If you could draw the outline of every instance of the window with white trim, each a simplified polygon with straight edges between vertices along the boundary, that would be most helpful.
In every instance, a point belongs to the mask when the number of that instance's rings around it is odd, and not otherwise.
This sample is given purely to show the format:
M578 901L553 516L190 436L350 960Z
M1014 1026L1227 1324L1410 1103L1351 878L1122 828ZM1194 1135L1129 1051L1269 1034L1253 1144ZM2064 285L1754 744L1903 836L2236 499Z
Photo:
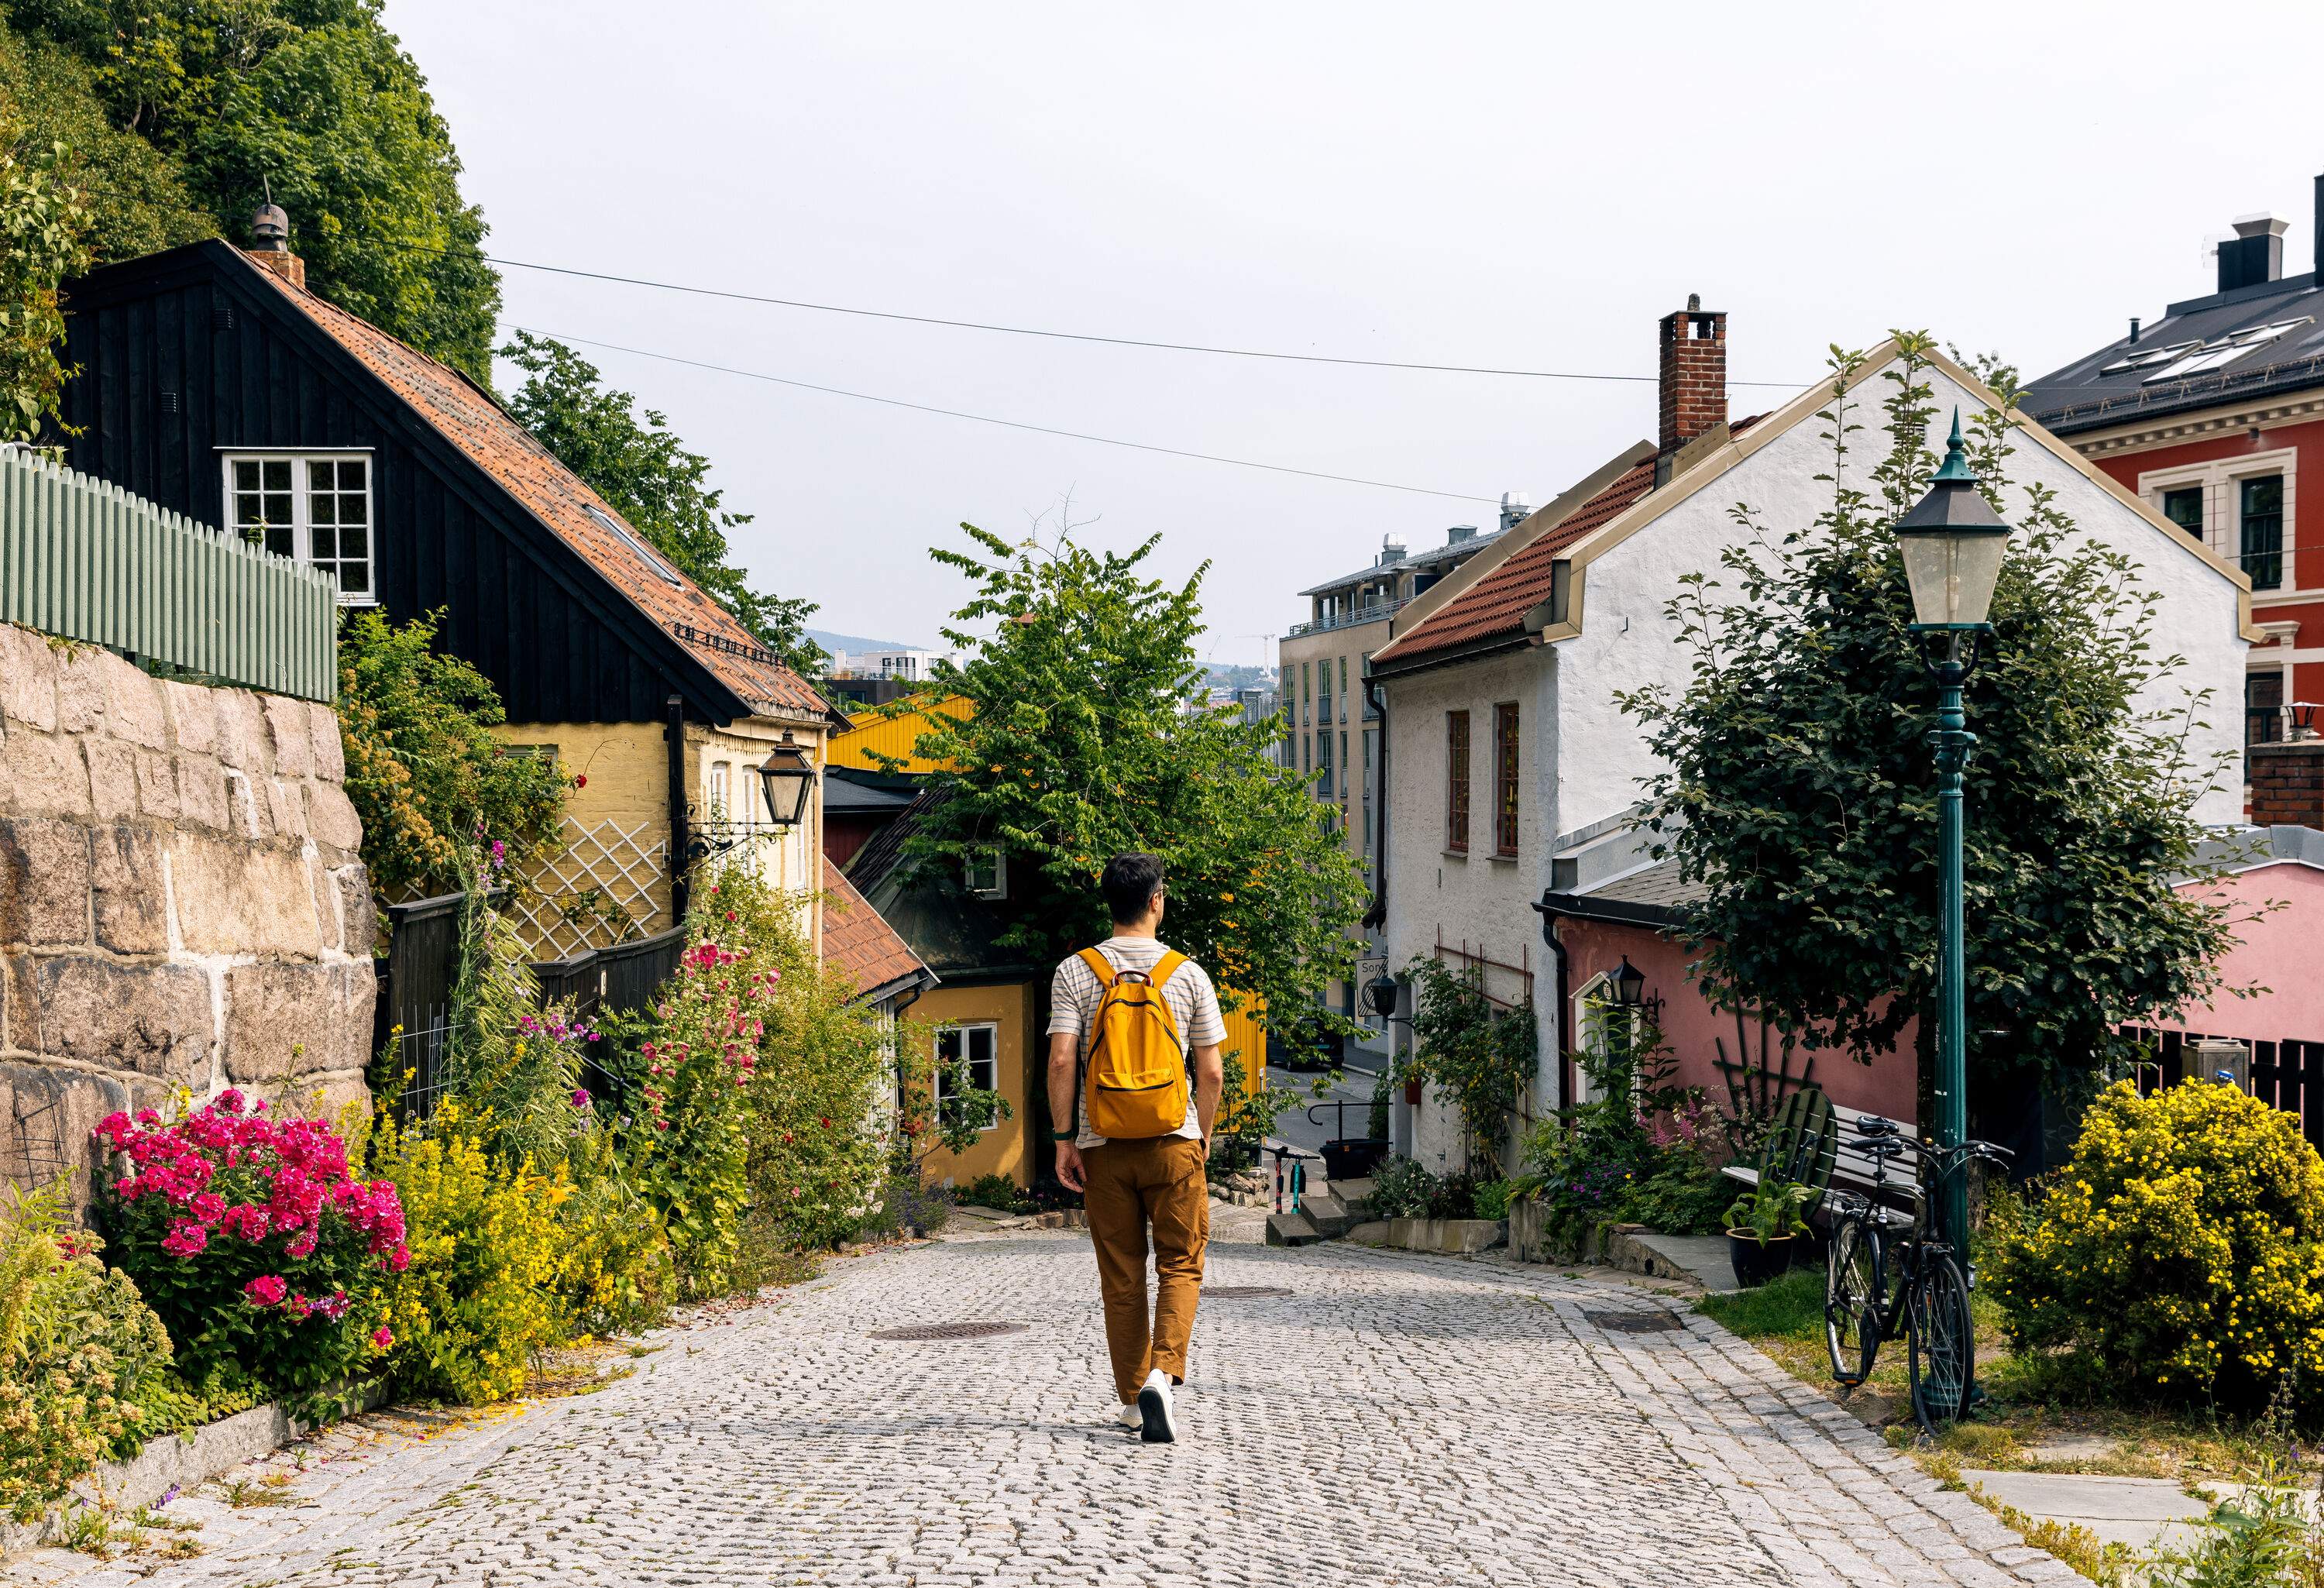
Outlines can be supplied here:
M2145 471L2138 476L2138 494L2161 514L2205 545L2221 562L2246 569L2260 594L2274 594L2264 581L2273 577L2281 583L2292 570L2292 559L2283 553L2283 529L2296 521L2297 448L2279 448L2229 457Z
M370 456L359 453L262 453L224 457L226 518L235 532L269 550L317 567L334 577L341 605L376 605Z
M1591 1070L1635 1049L1645 1030L1643 1009L1618 1004L1611 975L1602 971L1588 979L1573 994L1580 1041L1576 1046L1584 1058L1574 1067L1579 1103L1601 1102L1605 1096ZM1634 1089L1639 1083L1635 1071L1630 1077Z
M981 898L994 900L1005 899L1007 894L1005 857L1001 848L987 846L970 850L964 855L964 882L968 891Z
M706 787L706 796L708 808L706 814L714 820L730 820L734 814L729 802L731 762L719 762L710 764Z
M997 1056L998 1026L991 1023L958 1026L937 1033L935 1047L936 1071L936 1101L939 1111L949 1116L958 1106L961 1094L960 1081L964 1078L970 1090L984 1092L998 1091ZM987 1131L998 1128L998 1119L983 1127Z

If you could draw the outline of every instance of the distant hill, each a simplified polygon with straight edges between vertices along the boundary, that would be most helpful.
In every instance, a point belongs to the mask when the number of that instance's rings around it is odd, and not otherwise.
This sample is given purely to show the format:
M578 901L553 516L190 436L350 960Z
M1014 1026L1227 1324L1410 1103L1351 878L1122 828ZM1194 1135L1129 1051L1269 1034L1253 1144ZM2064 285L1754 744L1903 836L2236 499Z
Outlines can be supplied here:
M810 628L804 631L805 636L828 651L854 653L896 651L933 649L918 642L875 639Z

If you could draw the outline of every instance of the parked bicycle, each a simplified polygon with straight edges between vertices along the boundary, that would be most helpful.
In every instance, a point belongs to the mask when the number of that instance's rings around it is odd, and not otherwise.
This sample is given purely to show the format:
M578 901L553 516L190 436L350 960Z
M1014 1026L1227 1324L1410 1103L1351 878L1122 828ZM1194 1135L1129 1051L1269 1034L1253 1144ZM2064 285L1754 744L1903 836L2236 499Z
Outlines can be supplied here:
M1848 1386L1868 1378L1884 1339L1893 1338L1901 1322L1906 1334L1912 1405L1917 1421L1933 1434L1960 1420L1974 1399L1974 1330L1970 1309L1970 1284L1957 1253L1933 1232L1932 1222L1947 1177L1965 1172L1971 1160L2005 1165L2012 1154L1992 1143L1972 1140L1949 1149L1929 1146L1904 1135L1890 1120L1868 1118L1858 1121L1859 1150L1874 1163L1870 1196L1834 1191L1826 1204L1831 1210L1825 1309L1827 1341L1834 1378ZM1889 1162L1906 1155L1912 1158L1918 1204L1909 1214L1883 1202Z

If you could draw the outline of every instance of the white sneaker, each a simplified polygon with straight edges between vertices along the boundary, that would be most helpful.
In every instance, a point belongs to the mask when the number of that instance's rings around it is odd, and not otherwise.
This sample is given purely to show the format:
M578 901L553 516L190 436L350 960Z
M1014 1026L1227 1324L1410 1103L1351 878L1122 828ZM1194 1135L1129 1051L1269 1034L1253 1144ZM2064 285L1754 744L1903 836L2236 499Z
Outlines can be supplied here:
M1137 1408L1141 1418L1141 1440L1146 1443L1175 1443L1176 1433L1170 1376L1160 1369L1152 1370L1139 1395Z
M1144 1423L1143 1414L1139 1405L1133 1402L1119 1408L1118 1420L1123 1427L1132 1429L1142 1429Z

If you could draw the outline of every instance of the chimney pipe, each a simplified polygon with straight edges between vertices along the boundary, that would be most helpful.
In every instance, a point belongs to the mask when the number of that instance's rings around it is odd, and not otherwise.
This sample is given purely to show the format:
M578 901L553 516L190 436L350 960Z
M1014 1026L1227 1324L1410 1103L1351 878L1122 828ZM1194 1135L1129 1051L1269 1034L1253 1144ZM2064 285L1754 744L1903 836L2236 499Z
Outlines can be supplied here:
M288 249L289 222L285 210L271 202L271 198L253 214L251 225L251 244L244 252L254 262L298 288L304 289L304 261Z
M2288 223L2264 214L2243 217L2233 222L2236 236L2218 245L2218 291L2224 292L2281 280L2282 273L2282 236L2288 230Z
M2128 340L2133 345L2136 344L2139 338L2141 328L2141 321L2139 317L2130 317Z
M1702 311L1699 295L1690 293L1687 309L1665 316L1659 321L1660 455L1664 459L1728 419L1726 361L1727 315L1722 311Z

